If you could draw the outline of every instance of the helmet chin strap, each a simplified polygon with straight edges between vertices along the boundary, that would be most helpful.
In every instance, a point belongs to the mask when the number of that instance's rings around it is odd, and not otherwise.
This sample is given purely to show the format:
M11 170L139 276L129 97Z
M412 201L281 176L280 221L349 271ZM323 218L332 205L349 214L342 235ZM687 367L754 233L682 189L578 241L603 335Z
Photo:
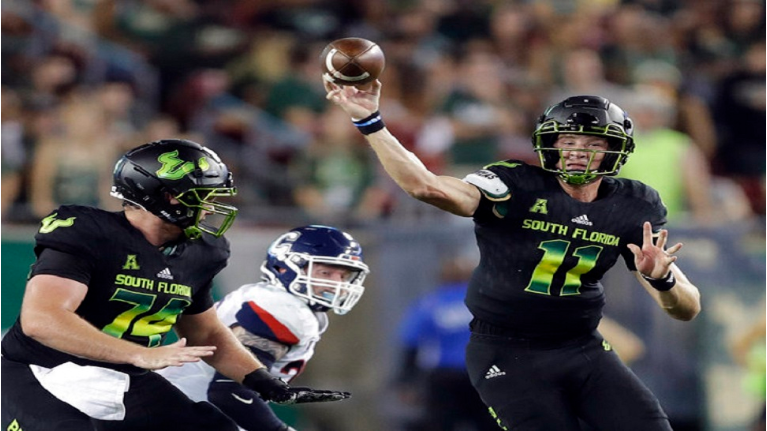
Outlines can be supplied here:
M578 172L577 174L571 173L566 171L559 174L559 177L563 179L567 183L573 185L583 185L591 183L595 181L599 178L599 175L593 174L588 174L583 171L571 171L574 172Z
M196 226L190 226L184 229L184 233L188 239L199 239L202 235L202 231Z

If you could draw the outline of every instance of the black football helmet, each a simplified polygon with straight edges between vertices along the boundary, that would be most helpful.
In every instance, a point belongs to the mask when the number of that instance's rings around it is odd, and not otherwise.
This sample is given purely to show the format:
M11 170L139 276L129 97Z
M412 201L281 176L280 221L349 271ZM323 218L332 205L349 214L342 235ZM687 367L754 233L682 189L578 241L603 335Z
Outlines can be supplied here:
M224 196L234 196L236 192L231 174L226 166L214 152L192 141L177 139L170 139L147 143L128 152L116 163L113 174L113 183L111 195L138 206L168 222L183 228L188 238L198 238L204 231L219 238L231 226L238 211L232 206L216 202L214 198Z
M539 117L533 136L534 149L538 153L541 165L544 170L556 173L567 183L577 185L589 183L603 175L611 176L616 175L636 146L633 139L633 123L625 111L605 98L598 96L584 96L570 97L559 103L551 106ZM608 141L608 151L583 149L578 151L590 152L589 165L585 171L569 171L557 168L557 163L561 160L564 167L563 149L553 147L560 133L602 136ZM590 166L597 152L606 154L599 166Z

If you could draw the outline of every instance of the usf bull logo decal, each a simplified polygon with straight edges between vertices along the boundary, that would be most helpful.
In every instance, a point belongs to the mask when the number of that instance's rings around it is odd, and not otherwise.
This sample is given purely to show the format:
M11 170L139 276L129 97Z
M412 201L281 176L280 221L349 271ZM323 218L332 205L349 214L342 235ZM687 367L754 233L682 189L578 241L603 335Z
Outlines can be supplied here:
M68 227L73 225L76 217L70 217L66 219L56 219L58 213L54 213L49 216L43 219L39 232L44 234L49 233L60 227Z
M191 172L195 169L195 164L192 162L182 160L178 158L178 150L177 150L159 155L158 160L163 165L160 169L156 171L157 177L173 180L178 180L182 178L187 174ZM203 171L207 171L210 167L206 157L201 157L198 162L199 168Z

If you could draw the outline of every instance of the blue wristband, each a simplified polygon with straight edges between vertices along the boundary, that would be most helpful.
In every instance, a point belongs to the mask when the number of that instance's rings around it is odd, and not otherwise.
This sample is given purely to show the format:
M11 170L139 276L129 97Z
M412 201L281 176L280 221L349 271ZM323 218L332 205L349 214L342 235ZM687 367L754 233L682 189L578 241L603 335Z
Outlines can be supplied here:
M363 135L368 135L376 132L381 130L386 127L381 117L380 111L376 111L369 116L360 120L354 121L352 122Z

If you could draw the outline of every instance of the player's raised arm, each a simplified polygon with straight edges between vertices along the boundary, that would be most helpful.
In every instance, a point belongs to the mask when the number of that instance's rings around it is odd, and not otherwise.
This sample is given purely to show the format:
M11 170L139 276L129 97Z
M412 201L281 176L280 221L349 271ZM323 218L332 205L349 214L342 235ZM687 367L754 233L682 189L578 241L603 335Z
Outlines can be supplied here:
M335 103L350 115L355 125L365 136L386 171L399 186L412 197L457 215L468 217L472 216L479 204L481 195L477 188L455 177L439 176L429 171L413 153L404 148L385 126L378 108L381 88L381 82L377 80L367 87L340 86L326 81L327 99Z

